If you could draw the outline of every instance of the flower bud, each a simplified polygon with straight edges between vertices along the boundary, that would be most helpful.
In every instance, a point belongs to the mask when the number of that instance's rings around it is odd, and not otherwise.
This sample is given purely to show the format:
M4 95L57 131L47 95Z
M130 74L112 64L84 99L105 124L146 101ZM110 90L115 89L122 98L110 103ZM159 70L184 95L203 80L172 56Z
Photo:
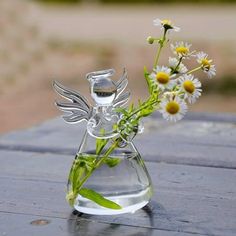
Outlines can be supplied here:
M147 38L147 42L150 44L153 44L154 40L154 38L150 36Z

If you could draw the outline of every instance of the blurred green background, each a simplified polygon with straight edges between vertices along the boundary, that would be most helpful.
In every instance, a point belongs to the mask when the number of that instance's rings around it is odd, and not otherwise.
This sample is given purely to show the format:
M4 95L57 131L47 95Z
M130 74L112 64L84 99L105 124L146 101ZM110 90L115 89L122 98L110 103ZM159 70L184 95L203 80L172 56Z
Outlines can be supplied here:
M31 126L60 114L54 106L55 94L52 89L51 85L53 78L80 91L89 98L88 85L84 75L90 71L113 68L117 71L115 79L119 78L125 66L129 72L129 87L132 93L132 101L147 97L147 91L143 75L143 65L152 68L155 47L146 43L146 36L160 36L160 30L152 25L152 20L156 18L171 19L177 26L181 27L181 32L169 34L170 41L187 41L193 44L192 49L205 51L212 57L217 69L217 77L211 80L201 73L196 74L203 83L203 95L198 102L190 107L190 111L203 112L236 112L236 42L236 6L235 1L212 0L208 1L158 1L150 0L146 1L136 0L79 0L13 0L9 1L0 1L0 122L0 132L6 132L17 129ZM172 52L166 48L161 56L161 64L166 64Z

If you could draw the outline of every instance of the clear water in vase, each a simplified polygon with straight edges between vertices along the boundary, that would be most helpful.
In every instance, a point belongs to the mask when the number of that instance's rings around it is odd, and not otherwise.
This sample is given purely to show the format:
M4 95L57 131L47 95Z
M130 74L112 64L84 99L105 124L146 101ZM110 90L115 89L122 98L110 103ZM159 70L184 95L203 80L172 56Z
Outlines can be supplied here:
M133 144L134 143L130 143L124 148L116 148L109 156L109 158L119 159L119 163L111 168L109 165L103 164L98 168L97 168L83 185L84 188L92 189L100 194L104 197L120 205L123 208L118 210L103 207L90 200L79 195L78 196L75 201L74 208L80 212L97 215L111 215L132 212L132 213L146 205L149 201L152 195L152 187L151 180L144 163L139 153ZM99 157L95 155L95 150L88 149L90 147L94 147L94 143L96 139L92 137L86 132L82 143L76 158L84 158L88 157L101 158L101 154Z
M84 198L79 195L76 200L74 208L80 212L97 215L108 215L125 213L132 212L132 213L146 205L149 201L151 197L152 193L152 188L149 176L147 174L146 169L142 160L139 154L135 152L126 152L125 150L121 152L119 151L109 157L112 158L120 158L121 160L119 164L114 167L110 167L106 165L102 165L99 169L95 170L92 175L84 185L84 187L88 188L100 193L106 198L122 206L122 209L118 210L109 209L109 208L102 207L86 198ZM84 157L89 154L83 154Z

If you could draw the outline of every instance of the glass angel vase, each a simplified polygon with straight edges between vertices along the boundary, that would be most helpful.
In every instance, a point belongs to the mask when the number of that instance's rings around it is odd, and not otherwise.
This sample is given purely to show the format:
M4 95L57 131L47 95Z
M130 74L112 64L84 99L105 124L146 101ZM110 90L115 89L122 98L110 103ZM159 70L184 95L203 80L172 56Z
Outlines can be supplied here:
M87 74L86 78L90 85L90 91L94 104L92 107L87 100L78 92L64 86L55 81L53 85L56 92L70 102L56 102L57 107L61 110L65 112L64 119L67 123L76 123L83 120L87 122L86 126L87 128L79 149L71 168L68 179L68 189L66 198L69 204L80 212L99 215L109 215L134 212L147 204L151 198L152 192L152 187L151 180L143 161L139 153L132 142L133 139L141 128L140 124L134 126L128 122L120 122L122 119L122 114L118 110L125 106L130 96L130 92L125 90L128 83L126 70L124 70L122 77L115 82L111 78L115 72L112 68L107 70L92 72Z
M112 209L103 207L88 199L78 195L74 203L74 208L80 212L96 215L110 215L126 213L132 213L146 205L149 201L152 195L152 187L151 180L141 156L132 142L130 142L125 147L117 148L112 152L109 155L101 166L95 170L84 184L84 188L92 189L100 194L104 197L118 204L123 208L119 209ZM86 131L80 147L74 161L80 160L83 162L87 163L86 160L101 160L108 149L104 148L100 155L96 155L96 144L97 140ZM72 185L70 178L68 181L68 193ZM105 145L109 148L112 144L112 141L110 141Z

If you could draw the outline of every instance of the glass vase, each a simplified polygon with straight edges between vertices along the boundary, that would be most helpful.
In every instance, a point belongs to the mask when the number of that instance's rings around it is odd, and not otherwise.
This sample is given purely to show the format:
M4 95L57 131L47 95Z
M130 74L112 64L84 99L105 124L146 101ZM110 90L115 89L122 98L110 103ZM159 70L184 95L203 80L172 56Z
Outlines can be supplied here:
M122 209L112 209L101 206L87 198L83 198L79 193L74 202L74 208L80 212L95 215L110 215L126 213L132 213L146 205L149 201L152 195L152 185L151 180L145 165L139 153L133 143L129 142L123 147L118 147L113 150L100 166L93 171L87 180L83 183L83 188L91 189L102 195L104 197L120 205ZM109 147L111 146L113 141L109 140L99 155L96 154L96 143L97 139L92 136L86 131L82 141L81 145L75 158L75 161L85 160L91 158L96 161L101 160ZM69 178L68 185L68 192L71 188L71 182ZM108 157L109 163L107 160Z

